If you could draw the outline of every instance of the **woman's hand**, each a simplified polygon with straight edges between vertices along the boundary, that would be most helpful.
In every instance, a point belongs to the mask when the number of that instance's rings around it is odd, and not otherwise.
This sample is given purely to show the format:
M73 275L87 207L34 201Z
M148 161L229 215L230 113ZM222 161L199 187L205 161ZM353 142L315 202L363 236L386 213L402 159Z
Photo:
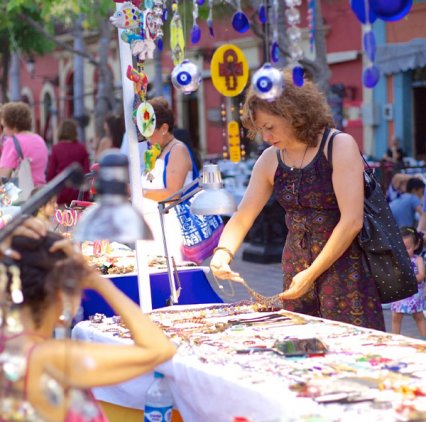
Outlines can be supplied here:
M9 257L13 259L20 260L20 254L10 248L13 237L18 236L22 236L27 237L33 239L38 239L44 236L46 236L48 228L46 224L40 219L32 217L25 220L21 225L16 228L10 237L3 242L0 246L0 250L2 255Z
M301 297L307 293L311 288L315 280L313 278L310 274L309 269L305 269L294 276L291 283L289 288L281 294L280 294L279 298L282 300L292 300L297 299Z
M210 263L210 267L214 276L223 279L228 279L232 281L239 282L243 283L243 279L241 278L239 273L235 272L231 269L229 265L230 261L230 257L228 253L222 250L217 250L214 255Z

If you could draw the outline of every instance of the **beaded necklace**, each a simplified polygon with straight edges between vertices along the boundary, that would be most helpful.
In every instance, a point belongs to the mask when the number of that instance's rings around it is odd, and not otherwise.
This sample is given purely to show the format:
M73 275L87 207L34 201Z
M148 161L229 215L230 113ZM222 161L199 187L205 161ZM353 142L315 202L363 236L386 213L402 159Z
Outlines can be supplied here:
M150 172L154 169L156 161L162 154L165 149L170 143L174 141L175 137L173 137L161 147L158 143L151 145L148 140L148 149L144 153L144 172L147 176L147 178L151 183L154 179L154 175Z

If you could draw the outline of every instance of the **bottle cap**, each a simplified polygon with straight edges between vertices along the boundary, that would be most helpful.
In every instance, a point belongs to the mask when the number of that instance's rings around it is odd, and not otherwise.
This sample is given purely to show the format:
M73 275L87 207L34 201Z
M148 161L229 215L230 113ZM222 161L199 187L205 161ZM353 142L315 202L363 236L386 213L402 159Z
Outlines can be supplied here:
M154 378L164 378L164 374L160 373L161 372L154 371Z

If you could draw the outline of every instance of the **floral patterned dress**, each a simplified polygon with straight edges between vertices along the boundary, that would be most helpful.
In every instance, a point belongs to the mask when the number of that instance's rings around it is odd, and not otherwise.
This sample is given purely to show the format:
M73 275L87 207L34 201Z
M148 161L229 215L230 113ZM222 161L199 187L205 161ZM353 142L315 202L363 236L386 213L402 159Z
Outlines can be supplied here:
M274 192L276 199L286 211L286 224L289 230L283 252L282 261L284 291L288 288L294 275L307 268L312 263L322 250L339 220L340 214L332 183L332 168L324 153L324 148L329 132L328 128L324 134L318 152L312 161L301 169L287 167L281 158L280 151L277 152L278 164L274 179ZM383 314L379 297L374 281L364 270L361 261L361 251L356 239L335 263L316 280L310 291L297 300L284 301L283 305L287 310L380 330L385 330Z
M423 312L424 307L425 303L425 296L424 292L425 286L424 279L418 283L418 292L411 296L391 304L391 310L396 313L411 314L419 312ZM418 256L414 255L411 259L412 266L415 274L418 275L418 270L416 262Z

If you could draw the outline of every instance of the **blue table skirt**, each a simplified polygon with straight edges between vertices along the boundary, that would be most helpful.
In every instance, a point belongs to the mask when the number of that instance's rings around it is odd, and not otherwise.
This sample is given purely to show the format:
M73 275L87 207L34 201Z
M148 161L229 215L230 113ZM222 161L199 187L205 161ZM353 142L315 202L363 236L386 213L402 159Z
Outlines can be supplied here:
M180 281L182 288L179 299L179 304L183 305L190 304L213 303L222 303L223 301L212 288L208 280L204 271L200 268L188 269L178 271ZM170 296L170 289L167 272L161 273L150 274L150 279L152 302L152 308L155 309L165 307L166 303ZM91 290L85 290L83 296L82 304L83 312L83 318L87 320L89 316L98 313L102 313L108 316L114 315L113 310L99 294ZM137 274L110 277L110 279L116 286L135 302L139 305L139 292L138 287Z

